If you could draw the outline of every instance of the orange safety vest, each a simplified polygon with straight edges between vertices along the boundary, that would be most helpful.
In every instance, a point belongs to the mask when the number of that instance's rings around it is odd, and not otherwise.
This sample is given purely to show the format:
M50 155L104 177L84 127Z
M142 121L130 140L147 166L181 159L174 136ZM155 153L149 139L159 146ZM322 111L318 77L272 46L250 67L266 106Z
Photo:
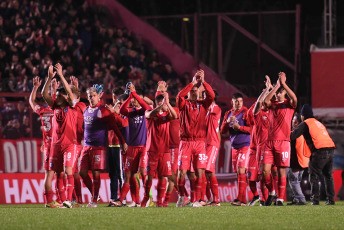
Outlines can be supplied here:
M311 135L312 140L316 149L327 148L331 148L331 147L335 148L335 145L333 141L329 135L325 126L320 122L314 118L310 118L306 120L305 121L305 122L308 126L310 135Z
M305 140L303 135L302 135L296 139L296 143L295 146L298 159L298 161L301 167L303 168L307 168L309 164L309 159L311 155L311 152Z

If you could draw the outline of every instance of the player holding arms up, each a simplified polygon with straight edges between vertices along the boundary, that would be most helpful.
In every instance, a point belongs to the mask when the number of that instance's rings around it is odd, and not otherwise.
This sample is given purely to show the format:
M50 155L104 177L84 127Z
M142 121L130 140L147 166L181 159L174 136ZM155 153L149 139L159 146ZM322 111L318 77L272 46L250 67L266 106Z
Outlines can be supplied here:
M39 77L35 77L33 80L33 88L29 100L30 105L34 112L40 115L42 126L43 139L44 147L44 162L43 169L45 170L44 187L44 193L45 207L56 208L61 206L57 201L53 201L53 197L54 193L52 190L52 182L54 175L54 171L49 168L49 159L51 146L52 132L52 120L54 113L52 109L49 106L45 108L40 106L35 102L36 96L37 91L41 84Z
M203 179L202 177L206 167L207 162L206 149L206 115L209 107L215 98L215 94L211 87L204 79L204 70L198 70L194 76L193 81L180 91L177 96L177 105L180 111L180 134L181 140L180 144L181 160L179 164L179 188L180 196L177 203L177 207L183 207L184 199L185 174L190 168L191 159L193 159L193 165L197 176L196 183L196 200L193 204L193 207L200 207L202 206L199 201L201 197L201 191L203 184ZM203 100L198 100L198 88L203 84L206 94L206 98ZM184 98L188 95L188 99Z
M126 156L125 173L125 181L122 187L121 194L119 200L114 202L113 204L118 207L123 207L123 202L129 190L135 194L135 201L128 207L136 207L140 201L139 192L139 188L136 179L136 175L139 169L142 174L143 185L145 185L145 174L143 174L147 163L145 147L147 138L147 128L145 115L145 111L152 109L136 92L134 84L129 84L128 89L130 93L128 99L124 102L120 108L120 113L128 118L129 122L129 133L128 148ZM129 103L133 103L133 107L129 107Z
M290 159L290 142L291 122L297 103L297 98L293 91L288 86L286 83L286 77L285 73L281 72L279 74L279 78L276 84L266 97L263 104L269 109L269 127L268 138L266 144L266 148L263 155L263 175L265 184L269 191L269 196L265 204L267 206L271 205L272 201L277 197L276 205L282 206L283 204L286 188L286 167L289 167ZM274 191L270 173L271 173L271 167L274 163L277 167L278 171L278 197ZM272 98L276 93L276 100L272 100ZM285 98L288 94L289 99Z
M48 93L48 88L55 74L51 65L49 68L48 77L43 89L42 95L47 104L54 110L53 125L51 150L52 152L49 160L50 164L50 168L56 172L58 178L57 181L57 185L59 189L59 194L64 207L71 208L72 206L71 201L74 187L73 166L76 159L75 152L77 118L76 110L68 103L75 104L75 98L71 89L63 75L62 71L62 67L58 62L54 67L58 76L59 76L63 86L63 87L58 88L55 101ZM63 188L63 170L67 176L67 198Z
M145 195L140 207L145 207L147 202L149 199L149 195L153 179L156 173L158 177L157 202L156 207L163 207L162 200L165 194L166 188L166 177L171 177L171 159L169 151L169 121L177 118L176 112L170 104L169 102L168 93L164 92L166 93L158 95L155 99L156 103L156 109L146 111L145 116L146 116L148 129L147 136L147 145L148 165L147 167L148 179L145 186Z
M113 114L103 106L100 100L100 96L98 93L98 89L94 87L91 87L86 90L90 105L88 106L84 112L84 146L82 150L80 169L80 176L82 177L85 184L92 193L92 201L86 207L97 207L97 202L100 185L100 170L104 169L105 167L106 148L108 144L108 136L107 138L108 129L113 129L120 141L123 151L126 151L127 147L123 137L116 124ZM93 184L88 174L88 170L92 169L93 179Z

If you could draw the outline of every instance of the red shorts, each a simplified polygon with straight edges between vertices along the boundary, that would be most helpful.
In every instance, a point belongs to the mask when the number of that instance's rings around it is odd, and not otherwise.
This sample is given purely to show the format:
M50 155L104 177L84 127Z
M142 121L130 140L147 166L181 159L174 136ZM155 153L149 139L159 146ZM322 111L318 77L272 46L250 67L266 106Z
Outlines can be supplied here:
M148 159L147 174L151 176L155 176L157 172L157 176L168 176L172 175L171 168L171 162L170 153L161 153L151 152L147 152Z
M124 166L124 171L125 173L134 172L136 173L137 172L139 167L146 168L147 166L147 154L145 151L145 146L128 146L127 150L125 168Z
M206 168L207 160L206 152L205 143L204 141L181 141L180 143L179 150L181 155L181 159L179 162L179 168L182 170L189 170L190 168L190 164L192 158L192 163L195 169L204 169Z
M290 142L288 141L267 141L266 144L266 148L264 152L263 159L263 164L273 164L277 166L278 167L289 167L290 163Z
M51 145L44 145L44 149L43 151L44 157L43 168L45 171L52 170L51 168L50 170L49 164L49 160L51 152Z
M249 151L248 158L248 162L247 179L250 181L258 181L258 173L259 171L257 159L257 153L256 149L254 149L250 148Z
M76 149L76 145L73 144L69 145L58 145L52 144L51 147L51 154L49 158L49 164L50 169L56 172L62 172L65 166L66 167L73 167L74 163L76 160L76 153L75 155Z
M207 162L206 171L210 172L215 173L215 166L218 153L218 147L216 146L208 145L206 146Z
M83 146L81 144L79 145L80 144L76 145L76 161L74 162L73 169L73 174L78 173L79 171L79 167L78 167L80 164L80 159L81 153Z
M105 166L106 148L102 146L84 146L81 153L80 168L80 169L93 170L101 170L105 168Z
M171 171L175 174L177 174L178 170L178 163L181 158L181 155L178 153L180 153L178 148L170 148L169 150L170 154L171 164Z
M247 168L248 160L248 156L249 146L245 146L237 149L232 148L232 158L233 172L237 172L237 168L241 167L242 168Z
M258 174L261 174L262 172L262 166L264 157L264 153L266 148L266 144L265 143L263 144L257 145L257 150L256 148L257 154L257 162L259 171Z

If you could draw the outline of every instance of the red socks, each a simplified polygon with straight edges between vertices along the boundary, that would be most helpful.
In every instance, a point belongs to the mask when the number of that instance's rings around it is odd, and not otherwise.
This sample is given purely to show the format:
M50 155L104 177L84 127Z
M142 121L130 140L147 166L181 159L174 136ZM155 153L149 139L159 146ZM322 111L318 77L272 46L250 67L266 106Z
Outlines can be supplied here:
M132 201L136 203L137 203L137 199L136 201L137 195L136 195L137 193L137 185L136 187L137 182L136 177L131 177L130 180L130 190L132 198Z
M252 193L253 193L253 196L257 196L258 195L256 182L254 181L249 181L249 185Z
M286 177L281 177L280 179L279 177L278 186L278 199L282 199L284 200L285 193L286 189Z
M185 192L186 191L185 186L185 178L181 179L178 181L178 184L180 196L184 196L186 195Z
M166 183L167 183L165 179L158 179L158 184L157 188L158 186L157 191L158 189L157 194L158 192L157 197L157 201L158 203L162 203L163 198L165 194L166 188Z
M262 201L266 201L266 198L267 200L269 194L268 194L269 192L266 186L265 187L265 183L261 180L260 183L260 187L262 195L261 199Z
M203 183L202 184L201 194L200 199L204 201L206 200L205 196L206 196L207 180L205 174L206 173L203 173L202 178Z
M74 190L77 202L80 203L82 203L82 199L81 186L81 182L79 178L78 179L74 179Z
M269 192L273 192L274 190L274 188L272 180L272 174L269 174L269 175L263 178L265 185L267 188Z
M241 202L246 203L247 203L246 194L246 189L247 185L246 180L246 175L244 174L238 174L238 186L239 191L238 198Z
M72 201L72 197L74 188L74 176L72 175L67 175L67 190L66 188L67 195L67 199L68 201Z
M202 188L204 187L203 178L204 177L199 177L201 178L196 178L196 194L195 201L199 201L201 198Z
M216 176L212 176L214 177L210 177L210 183L211 191L213 195L213 201L217 203L219 202L218 191L218 182Z
M191 201L192 203L196 201L195 193L196 187L196 179L191 179L190 182Z
M129 183L124 182L123 186L122 187L121 194L119 199L123 204L124 199L126 198L127 194L130 189L130 187Z
M53 198L54 192L52 191L44 191L45 204L53 202Z
M66 200L66 196L64 184L64 180L63 175L58 175L57 180L57 186L56 184L58 191L59 197L62 203L63 202Z

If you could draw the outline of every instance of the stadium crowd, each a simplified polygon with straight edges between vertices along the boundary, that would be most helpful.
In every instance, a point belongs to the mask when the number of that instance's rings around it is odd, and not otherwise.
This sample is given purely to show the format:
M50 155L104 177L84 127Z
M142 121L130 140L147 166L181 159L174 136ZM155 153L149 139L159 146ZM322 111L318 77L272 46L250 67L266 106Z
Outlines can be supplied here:
M31 1L25 0L3 0L0 5L0 91L16 93L21 92L31 92L33 85L32 81L35 75L45 79L48 66L55 62L60 62L65 68L64 73L68 80L72 75L79 79L80 89L84 93L87 88L97 83L105 86L104 93L111 94L113 89L123 87L128 80L144 90L144 94L154 96L154 87L158 81L163 80L169 84L169 91L172 95L176 95L182 87L190 82L190 76L188 72L181 76L177 75L168 60L162 60L154 47L144 42L141 36L134 34L126 28L119 28L110 23L108 15L105 9L97 6L90 7L87 0L41 1L35 0ZM8 109L15 112L17 104L2 98L1 107L2 118L1 125L4 132L3 137L9 138L14 136L7 133L14 128L14 123L19 122L20 126L25 126L24 117L12 116ZM19 131L26 137L28 129ZM32 136L39 136L35 132ZM29 105L25 105L26 111Z

